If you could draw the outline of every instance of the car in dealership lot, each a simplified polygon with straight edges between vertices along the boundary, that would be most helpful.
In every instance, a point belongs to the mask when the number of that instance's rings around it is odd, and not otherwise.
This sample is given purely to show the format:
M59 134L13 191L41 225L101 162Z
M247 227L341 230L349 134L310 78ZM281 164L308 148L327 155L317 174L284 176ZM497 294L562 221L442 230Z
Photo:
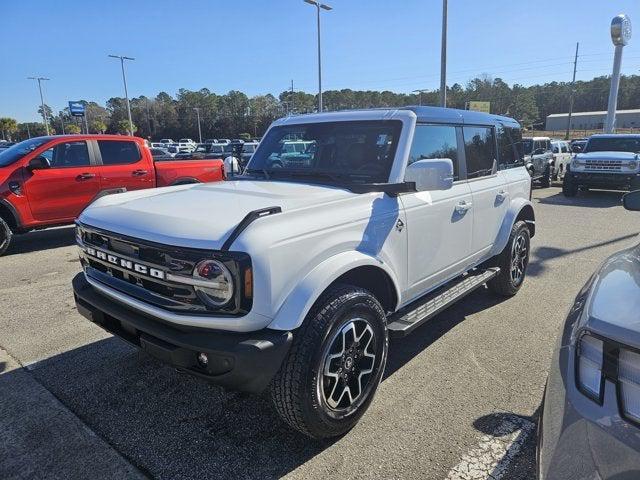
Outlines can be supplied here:
M570 163L572 158L571 148L568 141L558 140L552 140L551 143L553 158L553 167L552 180L562 180L566 171L567 167Z
M164 138L159 141L159 143L166 144L174 144L175 142L175 141L169 138Z
M539 182L540 186L545 187L550 187L553 174L553 161L554 159L551 144L551 139L548 137L525 137L522 141L525 161L528 169L533 180Z
M610 256L585 284L576 297L563 326L554 351L545 391L538 428L537 460L540 480L623 479L640 479L640 243ZM623 201L625 208L632 211L640 211L640 190L625 194Z
M72 280L77 308L87 319L180 370L228 388L256 393L268 388L277 411L288 424L312 438L337 437L352 428L369 407L385 369L389 336L403 337L483 284L501 296L515 296L524 282L535 225L530 178L522 156L520 125L513 119L479 112L431 107L406 107L302 115L278 120L271 125L242 175L221 183L104 196L83 211L76 224L82 271ZM291 137L313 144L311 160L303 165L272 167L272 158Z
M588 140L587 138L581 138L579 139L575 139L571 140L570 144L572 153L581 153L583 150Z
M78 214L91 202L105 195L128 191L171 185L199 182L211 182L223 179L223 166L220 160L192 161L158 161L152 157L142 138L117 135L63 135L37 137L21 142L0 153L0 255L6 251L14 234L25 233L32 230L73 223Z
M174 155L170 154L166 149L160 148L149 148L150 152L154 160L169 160L174 158Z
M563 192L566 197L574 197L580 189L594 188L632 191L640 189L640 134L598 134L590 137L583 151L575 156L571 162L563 181Z

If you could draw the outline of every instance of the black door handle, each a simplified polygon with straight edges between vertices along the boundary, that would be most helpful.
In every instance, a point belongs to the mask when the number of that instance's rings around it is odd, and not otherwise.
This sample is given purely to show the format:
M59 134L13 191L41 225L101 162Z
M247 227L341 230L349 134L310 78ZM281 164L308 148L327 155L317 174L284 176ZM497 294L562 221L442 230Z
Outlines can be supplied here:
M81 181L90 179L95 178L95 174L89 173L81 173L83 174L79 174L76 178L77 181Z
M142 176L147 174L148 172L147 170L137 169L139 170L134 170L132 173L133 176Z

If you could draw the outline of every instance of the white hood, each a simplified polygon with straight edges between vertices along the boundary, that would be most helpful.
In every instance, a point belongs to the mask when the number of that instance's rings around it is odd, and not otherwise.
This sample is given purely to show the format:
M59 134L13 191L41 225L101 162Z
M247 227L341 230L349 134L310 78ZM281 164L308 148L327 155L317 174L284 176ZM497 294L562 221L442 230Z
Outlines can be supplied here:
M284 213L359 196L346 190L332 187L289 182L240 180L205 184L187 185L130 192L102 197L85 209L78 220L84 224L109 231L166 245L185 246L194 248L219 249L240 221L251 211L264 208L279 206Z
M631 152L609 151L597 151L595 152L590 152L577 154L576 157L581 160L610 160L627 161L636 160L637 154Z

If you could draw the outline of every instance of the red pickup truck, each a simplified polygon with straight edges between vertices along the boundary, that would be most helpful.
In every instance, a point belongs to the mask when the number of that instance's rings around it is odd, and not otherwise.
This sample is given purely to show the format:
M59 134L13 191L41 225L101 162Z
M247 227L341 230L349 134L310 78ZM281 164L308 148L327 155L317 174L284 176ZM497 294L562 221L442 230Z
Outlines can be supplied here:
M94 200L102 195L140 189L200 182L210 182L222 180L224 176L223 161L208 159L154 161L143 139L129 136L107 135L64 135L39 137L26 140L0 152L0 256L6 251L14 233L24 233L31 230L72 223L82 210Z

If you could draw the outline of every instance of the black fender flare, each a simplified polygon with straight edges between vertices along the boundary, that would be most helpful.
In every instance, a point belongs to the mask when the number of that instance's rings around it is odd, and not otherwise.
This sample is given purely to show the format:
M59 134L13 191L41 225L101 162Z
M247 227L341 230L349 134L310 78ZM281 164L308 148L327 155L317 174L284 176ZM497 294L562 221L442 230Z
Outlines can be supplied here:
M3 207L8 211L12 218L14 227L16 231L22 230L22 221L19 213L15 207L6 199L0 199L0 207ZM12 226L11 224L10 222L10 226Z

